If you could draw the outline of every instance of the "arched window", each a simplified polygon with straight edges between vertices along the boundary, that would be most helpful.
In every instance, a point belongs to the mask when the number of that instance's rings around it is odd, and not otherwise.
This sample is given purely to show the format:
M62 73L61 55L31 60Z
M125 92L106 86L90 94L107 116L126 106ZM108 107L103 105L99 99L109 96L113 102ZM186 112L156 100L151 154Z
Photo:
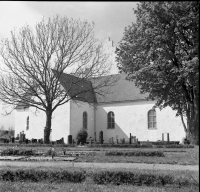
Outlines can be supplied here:
M26 130L29 130L29 115L26 120Z
M83 112L83 128L87 129L87 112Z
M115 120L114 113L112 111L108 113L108 122L107 120L108 124L108 129L114 129L115 127Z
M153 108L152 110L149 110L148 113L148 129L156 129L156 112Z

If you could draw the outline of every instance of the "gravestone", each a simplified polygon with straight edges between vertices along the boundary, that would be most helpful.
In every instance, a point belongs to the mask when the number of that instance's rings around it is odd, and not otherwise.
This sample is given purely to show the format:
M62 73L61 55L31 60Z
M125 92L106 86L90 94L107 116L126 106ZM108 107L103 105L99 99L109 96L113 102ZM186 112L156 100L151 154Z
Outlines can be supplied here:
M102 144L103 144L103 131L100 131L99 136L99 143Z
M72 144L72 135L68 135L68 144Z

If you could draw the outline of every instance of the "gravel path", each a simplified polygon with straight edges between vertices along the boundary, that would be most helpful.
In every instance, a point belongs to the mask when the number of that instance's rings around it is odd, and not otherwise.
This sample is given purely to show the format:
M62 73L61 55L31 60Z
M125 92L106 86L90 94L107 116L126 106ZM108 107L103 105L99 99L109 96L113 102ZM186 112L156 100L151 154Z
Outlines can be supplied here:
M80 162L64 162L60 161L40 162L32 162L24 161L26 162L16 161L0 161L0 168L4 166L7 167L7 166L12 167L12 166L17 167L63 167L71 167L90 168L106 168L104 169L112 168L116 168L135 169L140 169L168 170L182 170L199 171L199 165L181 165L161 164L154 164L134 163L90 163L84 162L86 163Z

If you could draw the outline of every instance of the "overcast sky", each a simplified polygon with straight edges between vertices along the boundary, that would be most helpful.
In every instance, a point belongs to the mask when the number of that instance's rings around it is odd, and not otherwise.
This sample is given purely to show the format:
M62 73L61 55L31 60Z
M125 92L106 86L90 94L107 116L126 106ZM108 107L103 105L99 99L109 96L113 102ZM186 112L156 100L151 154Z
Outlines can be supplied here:
M42 17L46 18L54 16L57 14L64 16L71 17L75 19L87 20L95 23L95 32L96 36L100 41L104 41L109 36L114 42L114 46L117 46L119 41L121 40L123 36L124 28L129 25L136 20L132 9L137 7L137 2L126 2L122 1L116 2L99 2L95 1L91 2L65 1L67 2L62 1L58 2L58 1L53 2L51 1L31 1L33 2L27 1L0 1L0 40L3 38L10 38L10 31L14 29L14 28L18 29L27 24L34 26L37 22L41 21ZM4 119L4 123L8 122L6 118L2 118L0 114L0 126ZM117 70L115 66L114 73L117 73ZM11 123L14 124L14 121ZM1 103L0 108L1 110Z
M123 36L124 28L129 25L136 20L132 9L137 7L137 2L126 2L122 1L114 2L105 1L100 2L94 1L92 2L74 1L53 1L41 1L43 2L35 1L16 1L0 1L0 39L10 37L10 31L14 29L14 27L18 29L22 27L23 25L28 24L32 26L42 19L43 15L46 18L54 16L57 14L64 16L71 17L75 19L87 20L90 22L94 21L95 25L95 31L96 37L102 41L108 37L109 37L114 41L114 45L117 46L119 41L121 40Z

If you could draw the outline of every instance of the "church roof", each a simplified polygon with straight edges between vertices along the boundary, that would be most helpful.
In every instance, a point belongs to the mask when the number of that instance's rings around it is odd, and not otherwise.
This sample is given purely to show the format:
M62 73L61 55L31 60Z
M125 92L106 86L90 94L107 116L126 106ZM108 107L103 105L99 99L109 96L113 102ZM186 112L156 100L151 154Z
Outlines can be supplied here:
M95 77L96 81L94 83L94 78L93 80L91 80L93 83L93 85L99 81L105 81L106 78L110 78L111 81L113 81L113 84L108 86L102 87L100 90L105 93L103 94L96 94L97 103L101 103L120 102L127 101L144 100L147 98L148 94L142 94L140 93L140 89L136 87L134 82L132 81L126 80L126 75L124 74L114 74L116 75L102 77L96 78Z
M85 102L94 103L95 101L95 96L93 92L92 84L90 81L80 78L76 77L76 76L64 73L63 72L60 78L60 82L64 88L68 93L70 97L74 100L87 101Z
M129 101L142 100L146 99L147 95L148 94L142 94L140 93L140 89L135 86L134 82L126 80L126 76L123 74L117 74L113 75L94 78L87 80L82 79L69 74L63 73L61 76L60 81L65 90L69 92L70 98L71 96L74 100L87 101L85 102L96 103L103 103L118 102ZM74 95L78 95L78 96L73 98Z

